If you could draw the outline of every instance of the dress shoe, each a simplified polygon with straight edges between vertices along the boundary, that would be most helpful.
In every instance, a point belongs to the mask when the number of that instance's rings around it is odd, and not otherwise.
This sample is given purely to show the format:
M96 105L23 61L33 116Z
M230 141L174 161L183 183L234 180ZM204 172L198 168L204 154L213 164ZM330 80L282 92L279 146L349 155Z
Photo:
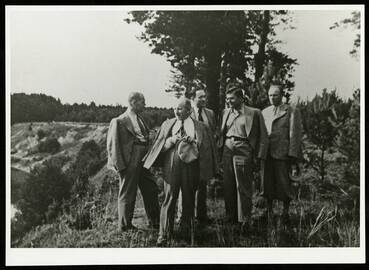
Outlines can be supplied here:
M251 226L250 221L245 221L241 223L240 226L240 230L242 234L246 234L250 233L251 229Z
M123 232L130 231L138 231L139 229L135 226L131 224L132 225L129 225L122 227L121 231Z
M202 226L210 225L214 222L209 218L200 218L202 219L198 219L196 220L199 225Z
M159 228L159 223L157 223L149 222L148 227L151 229L158 230Z
M156 245L159 247L165 247L167 244L167 242L165 238L161 236L159 236L157 240Z

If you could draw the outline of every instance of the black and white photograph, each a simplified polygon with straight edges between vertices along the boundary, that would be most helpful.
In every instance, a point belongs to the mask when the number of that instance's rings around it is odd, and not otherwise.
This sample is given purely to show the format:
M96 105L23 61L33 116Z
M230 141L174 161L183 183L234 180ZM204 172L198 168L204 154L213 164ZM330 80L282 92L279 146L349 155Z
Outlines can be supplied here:
M357 263L365 263L365 190L364 35L364 5L303 5L113 6L11 6L5 6L6 110L6 265L120 264Z

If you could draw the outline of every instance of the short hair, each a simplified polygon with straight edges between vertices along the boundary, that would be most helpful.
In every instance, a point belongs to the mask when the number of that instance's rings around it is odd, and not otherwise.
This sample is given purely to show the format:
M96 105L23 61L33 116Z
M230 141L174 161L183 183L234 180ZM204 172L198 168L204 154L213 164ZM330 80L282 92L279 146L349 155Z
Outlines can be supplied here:
M140 100L143 100L144 99L144 95L142 93L138 92L131 92L128 97L128 101L130 105L131 104Z
M196 96L196 92L200 91L204 91L206 93L208 92L203 88L194 88L196 89L192 90L192 94L191 97L193 100Z
M269 91L272 86L278 87L279 90L281 95L283 96L284 93L283 88L284 88L283 84L277 81L272 81L270 84L268 91Z
M234 94L238 97L240 98L244 98L244 95L242 87L238 84L231 83L227 85L226 90L226 94Z

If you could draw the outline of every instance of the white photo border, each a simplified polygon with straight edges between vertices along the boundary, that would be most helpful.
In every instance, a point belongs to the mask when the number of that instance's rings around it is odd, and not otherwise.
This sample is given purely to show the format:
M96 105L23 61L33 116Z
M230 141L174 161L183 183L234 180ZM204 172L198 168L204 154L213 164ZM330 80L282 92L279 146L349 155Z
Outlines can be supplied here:
M5 6L6 45L6 141L6 261L6 265L12 266L27 265L81 265L158 264L270 264L281 263L285 264L300 263L366 263L365 252L366 248L365 243L365 147L365 72L364 68L365 58L365 22L364 5L240 5L221 6L217 5L175 6L157 5L150 6ZM360 183L360 247L354 248L85 248L81 249L77 248L12 248L10 243L10 170L11 166L10 151L11 140L10 117L10 64L10 53L11 49L9 39L9 18L13 11L98 11L113 11L152 10L272 10L276 9L295 10L359 10L361 14L361 35L360 76L361 100L360 117L361 129L360 133L361 149L360 170L361 174Z

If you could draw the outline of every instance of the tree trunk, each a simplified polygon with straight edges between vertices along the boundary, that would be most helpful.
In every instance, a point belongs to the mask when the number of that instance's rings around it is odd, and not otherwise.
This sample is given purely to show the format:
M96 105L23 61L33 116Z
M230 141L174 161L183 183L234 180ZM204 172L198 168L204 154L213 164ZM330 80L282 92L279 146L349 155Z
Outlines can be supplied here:
M324 180L325 176L325 168L324 159L325 149L322 149L321 151L320 164L321 180L323 183L325 179Z
M222 110L225 106L225 91L227 84L226 64L226 63L224 59L225 54L224 53L221 62L220 80L219 93L219 98L220 110Z
M206 65L207 63L206 70L205 79L207 87L208 97L208 107L214 111L217 118L220 111L220 102L219 98L220 86L220 80L221 58L221 54L220 50L213 50L205 56Z
M263 22L262 31L260 35L260 39L258 52L255 56L255 82L258 82L261 77L263 73L265 61L266 59L265 52L265 48L268 40L267 37L270 31L269 25L270 19L270 11L266 9L263 13Z

